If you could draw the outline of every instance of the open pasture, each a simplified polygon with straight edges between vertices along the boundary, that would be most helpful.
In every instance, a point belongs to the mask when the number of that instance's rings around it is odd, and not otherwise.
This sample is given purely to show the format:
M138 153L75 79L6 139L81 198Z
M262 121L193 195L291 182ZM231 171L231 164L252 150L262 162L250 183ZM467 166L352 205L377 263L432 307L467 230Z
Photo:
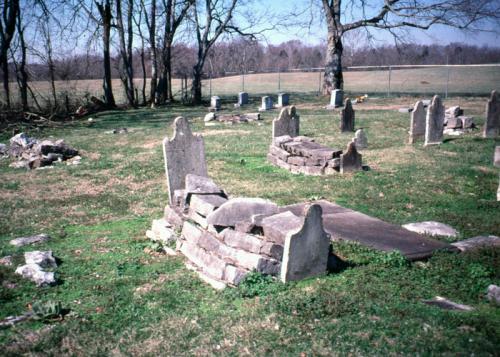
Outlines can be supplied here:
M12 268L0 266L0 318L23 313L33 301L59 301L71 312L61 321L31 321L0 331L1 354L63 355L177 355L236 354L240 355L453 354L496 355L500 341L500 310L484 300L485 290L490 283L500 285L500 250L488 249L466 254L439 253L427 261L409 264L396 255L380 253L349 243L333 243L333 249L346 263L341 271L322 277L285 285L256 275L237 288L216 292L183 266L183 256L171 257L155 252L145 235L152 219L160 217L168 200L161 144L164 137L172 134L170 125L179 114L189 118L194 131L204 135L209 175L232 196L263 197L282 205L323 198L396 224L432 220L448 223L461 233L457 240L487 234L500 236L500 203L496 201L499 171L492 166L494 148L500 141L482 138L478 130L460 137L447 137L441 146L408 145L409 116L394 109L414 104L416 97L370 98L367 102L355 105L357 128L364 127L370 146L361 152L370 170L353 174L318 177L294 175L265 161L271 138L271 122L277 111L264 112L262 122L204 127L206 108L175 105L161 108L103 112L95 116L91 126L85 118L58 128L29 133L38 138L61 138L82 152L82 163L77 166L60 165L52 169L28 171L9 168L9 159L0 160L0 257L11 254L20 263L23 252L34 247L14 248L7 242L18 236L47 232L53 239L36 248L52 250L61 263L57 270L59 284L41 289L15 275ZM345 149L353 134L339 132L339 113L320 109L328 103L327 98L293 93L291 99L301 117L301 134L315 138L320 144ZM446 106L459 105L481 126L484 122L484 98L455 97L445 101ZM282 74L285 90L315 91L318 73ZM441 310L420 302L438 295L477 308L470 313ZM365 83L368 74L348 73L352 87L346 90L362 93L378 88L375 76ZM254 84L247 78L245 88L251 93L271 91L273 81L256 74ZM231 85L216 84L221 94L233 95L238 91L239 77L219 79ZM464 92L473 86L482 94L488 85L476 84L470 79L462 82ZM224 112L235 111L233 98L223 97ZM128 127L129 133L112 135L105 132L119 127ZM260 99L254 97L246 112L256 111ZM482 79L498 83L498 78L487 71ZM8 134L0 134L0 142L8 142ZM5 282L17 284L13 290Z

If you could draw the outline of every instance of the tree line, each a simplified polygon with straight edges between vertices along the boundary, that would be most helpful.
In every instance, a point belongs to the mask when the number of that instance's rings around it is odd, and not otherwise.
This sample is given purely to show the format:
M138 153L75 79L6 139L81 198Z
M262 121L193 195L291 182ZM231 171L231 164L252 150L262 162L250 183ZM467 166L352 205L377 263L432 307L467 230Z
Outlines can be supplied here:
M59 108L55 80L102 78L102 95L106 107L113 108L116 104L112 78L120 78L128 106L136 107L141 104L153 106L166 104L174 100L172 85L172 77L187 77L191 79L190 100L197 105L202 99L202 79L209 76L216 77L230 74L269 71L287 71L291 69L324 67L324 93L343 86L343 70L348 66L410 64L461 64L498 62L498 49L464 44L438 45L411 45L404 43L404 30L410 28L425 30L437 24L461 29L480 30L498 26L500 3L496 0L450 0L446 1L422 0L375 0L368 3L363 0L303 0L297 11L288 14L258 13L255 4L258 0L25 0L0 0L0 64L3 86L2 107L8 109L12 107L11 81L17 82L22 110L29 110L28 96L36 103L36 96L29 84L35 79L48 81L50 90L49 107L52 112ZM277 45L265 45L261 40L270 30L299 28L306 32L308 24L320 19L327 29L327 36L317 45L309 45L300 41L290 41ZM369 29L390 31L398 45L367 46L372 35ZM134 78L149 78L149 86L143 80L141 89L136 87Z

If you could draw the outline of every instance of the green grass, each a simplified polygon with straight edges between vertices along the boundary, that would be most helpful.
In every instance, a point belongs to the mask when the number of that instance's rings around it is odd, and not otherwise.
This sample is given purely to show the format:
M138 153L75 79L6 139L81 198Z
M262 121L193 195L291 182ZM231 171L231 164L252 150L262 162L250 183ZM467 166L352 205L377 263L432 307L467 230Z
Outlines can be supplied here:
M269 198L283 205L321 197L396 224L435 219L459 229L460 239L482 234L500 235L500 205L496 200L499 171L492 166L493 149L500 141L481 138L479 131L457 138L448 138L442 146L423 149L422 144L406 145L409 116L386 108L413 103L416 98L373 99L356 107L356 126L366 128L370 147L362 152L364 161L372 170L352 175L323 177L296 176L268 164L265 158L270 140L272 119L277 111L264 113L262 123L205 127L202 121L206 108L173 106L151 110L117 111L98 114L90 127L85 119L60 128L30 134L39 137L55 136L82 150L82 164L32 172L8 168L9 160L0 160L0 256L13 254L16 265L22 263L24 251L50 248L60 260L57 286L39 288L15 275L12 268L0 266L0 319L22 313L34 302L58 301L71 312L61 321L31 321L0 331L0 349L3 355L35 354L52 355L184 355L188 354L317 355L455 354L496 355L500 341L500 310L484 300L485 290L490 283L500 285L500 250L492 249L466 254L439 253L427 261L409 264L396 253L384 254L350 243L335 243L332 248L345 262L337 272L323 277L285 284L252 273L239 288L215 292L184 267L182 257L170 257L151 252L145 233L154 218L160 217L167 200L161 144L163 137L171 134L170 124L177 115L189 117L194 131L204 134L209 175L231 195ZM322 144L345 148L353 135L339 133L338 114L319 109L328 99L293 95L301 120L301 134L312 136ZM476 307L471 313L444 311L420 302L438 295ZM14 248L7 243L11 238L35 233L48 233L54 239L37 247ZM451 98L446 105L458 103L482 125L484 121L484 99ZM104 133L116 127L128 127L129 134L115 135ZM7 142L9 135L0 133L0 142ZM7 288L6 282L18 284L16 289ZM227 109L233 100L224 98Z

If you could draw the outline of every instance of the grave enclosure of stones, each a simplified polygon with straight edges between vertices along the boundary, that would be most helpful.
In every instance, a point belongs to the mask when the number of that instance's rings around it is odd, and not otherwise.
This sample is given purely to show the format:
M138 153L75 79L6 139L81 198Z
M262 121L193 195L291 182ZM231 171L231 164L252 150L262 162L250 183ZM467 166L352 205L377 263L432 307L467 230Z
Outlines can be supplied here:
M192 133L188 121L182 117L175 119L173 137L164 139L164 157L170 203L165 207L164 216L154 221L146 236L162 243L167 253L174 255L181 253L185 256L187 267L197 272L201 279L218 289L239 284L246 275L253 271L277 277L284 282L312 277L325 274L338 258L330 249L330 241L342 240L355 242L373 249L388 252L396 250L411 261L428 258L436 250L465 251L481 245L499 244L500 237L476 237L453 245L428 238L429 234L457 234L452 228L436 222L424 222L401 227L324 200L299 203L281 207L270 201L259 198L232 197L208 177L203 136ZM328 162L332 150L323 147L311 149L314 142L299 136L299 119L294 107L285 107L273 127L274 144L287 144L298 147L305 145L306 150L317 150L322 153L328 150ZM355 150L355 140L364 136L360 134L349 144L349 150ZM353 158L354 165L361 167L360 159Z
M278 118L274 119L272 125L272 140L267 157L268 161L274 165L287 170L295 174L316 175L316 176L333 174L338 172L342 173L362 170L362 155L357 152L356 143L361 143L364 148L367 144L366 138L363 132L357 133L358 137L354 138L353 142L349 143L345 154L341 149L330 148L317 143L311 138L303 136L299 136L300 118L294 106L290 106L282 109ZM346 109L341 116L341 122L348 124L344 125L341 124L341 130L347 125L353 131L354 129L354 112L349 104L347 104ZM350 103L347 99L346 103Z

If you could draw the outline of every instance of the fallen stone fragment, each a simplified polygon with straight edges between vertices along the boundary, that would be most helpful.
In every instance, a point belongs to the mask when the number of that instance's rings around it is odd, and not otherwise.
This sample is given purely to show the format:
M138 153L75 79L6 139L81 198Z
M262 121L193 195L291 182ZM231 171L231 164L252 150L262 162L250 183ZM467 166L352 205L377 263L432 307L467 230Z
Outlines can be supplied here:
M205 122L215 121L216 119L216 114L213 112L209 112L211 113L206 114L204 118L204 122L207 123Z
M23 266L18 267L15 272L20 275L36 283L37 286L51 285L55 283L54 272L47 272L43 271L39 265L35 264L28 264Z
M153 241L161 242L162 244L166 244L177 239L176 235L172 228L172 226L165 218L153 220L152 228L146 232L146 236Z
M30 252L25 252L24 254L25 260L27 265L38 265L42 268L56 268L57 264L55 259L52 254L52 251L34 251Z
M403 113L410 113L412 110L412 108L408 108L404 107L406 108L400 108L399 107L398 112Z
M458 232L450 226L439 222L431 221L424 221L426 222L411 223L401 226L406 229L420 234L424 234L434 236L439 236L454 237L458 236Z
M435 306L439 307L446 310L468 311L473 311L474 307L466 305L456 303L445 298L443 297L437 296L433 299L429 300L423 300L424 303L428 305Z
M48 235L44 234L38 234L40 235L36 235L27 237L22 237L14 239L10 241L10 244L15 246L17 247L21 247L27 245L38 243L42 243L46 242L51 239Z
M477 249L487 247L500 247L500 237L491 235L489 236L479 236L464 240L450 244L456 247L463 252Z
M11 146L20 146L24 148L29 147L36 143L37 143L37 139L31 138L27 135L24 133L19 133L11 138L9 141Z
M500 306L500 286L494 285L492 284L488 286L488 289L486 297L488 300L492 302L498 306Z
M233 227L238 223L244 221L250 221L252 216L258 214L273 214L278 212L278 206L274 203L270 201L258 198L233 198L224 203L216 210L207 216L207 220L208 224L215 226Z
M0 158L4 156L7 156L7 146L5 144L1 143L0 144Z
M463 115L463 110L459 107L461 106L454 106L449 108L445 111L445 115L448 116L453 117L457 117Z
M12 260L12 256L8 255L9 256L5 256L1 258L0 259L0 265L5 266L12 266L13 264Z
M176 228L181 228L184 222L183 219L179 213L174 210L171 206L167 205L164 210L164 217L167 222Z
M263 241L256 236L236 231L227 227L221 234L224 240L225 244L231 247L244 250L253 253L259 254L263 245Z
M128 129L124 127L123 128L119 128L113 129L112 133L115 134L124 134L128 133Z
M215 184L213 180L207 177L192 174L188 174L185 179L186 183L185 184L185 194L187 198L191 194L219 194L225 196L224 191Z

